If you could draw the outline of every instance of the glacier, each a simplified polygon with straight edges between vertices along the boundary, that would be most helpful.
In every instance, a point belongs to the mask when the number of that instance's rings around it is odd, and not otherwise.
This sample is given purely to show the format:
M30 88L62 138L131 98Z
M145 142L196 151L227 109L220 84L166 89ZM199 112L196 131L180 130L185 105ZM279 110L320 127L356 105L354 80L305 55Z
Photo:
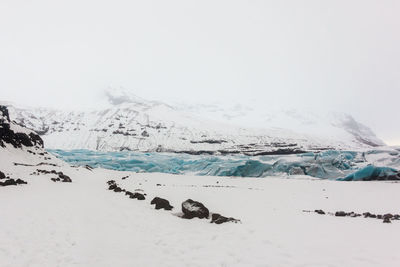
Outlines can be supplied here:
M106 151L119 151L124 150L144 152L170 152L214 154L215 155L239 153L252 156L271 153L284 153L314 152L322 150L347 150L370 149L385 145L371 129L357 121L349 114L319 110L287 109L277 110L264 107L262 112L250 109L225 109L219 106L184 106L148 100L123 92L106 91L109 105L92 110L62 110L43 108L22 107L14 105L8 105L11 120L22 126L32 130L39 134L49 149L82 149Z
M347 151L331 150L289 155L272 155L260 156L230 155L221 156L209 155L195 155L175 153L163 153L151 152L147 153L130 151L110 152L94 151L81 149L77 150L47 150L51 153L73 165L81 166L86 165L122 171L145 172L155 172L177 174L193 174L201 176L206 176L259 177L280 176L294 177L300 175L305 175L318 178L346 181L371 180L400 180L400 148L386 148L363 151Z

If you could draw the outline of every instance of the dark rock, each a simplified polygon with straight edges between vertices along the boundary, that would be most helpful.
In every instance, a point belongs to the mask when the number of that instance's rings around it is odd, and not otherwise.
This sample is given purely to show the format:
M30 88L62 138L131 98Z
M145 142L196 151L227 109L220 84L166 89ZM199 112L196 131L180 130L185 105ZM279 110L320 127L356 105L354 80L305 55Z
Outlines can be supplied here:
M139 193L135 192L134 194L130 195L130 198L135 199L141 200L145 200L145 198L144 194Z
M111 184L108 189L111 190L113 190L117 188L118 186L115 184Z
M44 147L44 145L43 141L39 135L32 133L30 133L29 136L31 140L34 145L40 147Z
M220 224L228 222L232 222L236 223L241 221L236 219L235 219L231 217L230 218L222 216L222 215L215 213L213 213L211 219L212 217L211 222L211 223Z
M122 192L122 189L120 187L116 186L113 190L115 192Z
M383 221L383 223L391 223L391 222L390 218L384 218Z
M27 182L23 180L18 178L16 181L17 184L27 184Z
M383 217L383 219L387 219L385 218L392 219L394 216L392 214L388 213L389 214L384 214Z
M107 181L108 186L109 185L115 184L117 183L113 180L108 180L110 181Z
M353 217L359 217L362 215L354 212L350 212L348 215L348 216Z
M168 200L162 198L156 197L151 201L151 205L155 204L155 209L159 209L172 210L173 208L173 206L171 206Z
M72 182L71 178L70 177L66 175L61 172L58 173L60 179L61 179L62 182Z
M15 133L10 127L10 120L7 107L3 106L0 106L0 110L1 114L0 119L0 146L5 147L5 143L9 143L15 148L20 148L23 146L31 147L35 145L43 148L43 142L41 138L36 134L32 132L28 135L24 133L19 132Z
M0 179L2 179L6 178L6 175L2 172L0 170Z
M9 179L4 182L0 182L0 186L4 186L17 185L16 181L13 179Z
M93 166L92 168L90 165L86 165L83 167L91 171L93 170Z
M346 212L342 211L337 211L335 214L335 216L341 217L345 217L347 215Z
M363 216L366 218L375 218L378 217L374 214L369 213L371 212L366 212L362 214L364 215Z
M203 218L208 218L209 216L209 211L202 203L188 199L182 203L182 212L184 213L183 218L190 219L194 218L195 217L202 219Z
M219 140L209 139L205 139L207 140L194 141L190 141L190 143L195 144L200 144L204 143L211 144L218 144L227 143L227 141L225 140Z
M129 196L133 195L133 193L129 191L125 191L125 195L129 195Z
M321 215L325 215L325 212L322 210L317 210L313 211Z
M8 110L9 109L5 106L0 105L0 112L3 117L5 117L5 118L9 123L10 119ZM1 120L0 122L1 124Z

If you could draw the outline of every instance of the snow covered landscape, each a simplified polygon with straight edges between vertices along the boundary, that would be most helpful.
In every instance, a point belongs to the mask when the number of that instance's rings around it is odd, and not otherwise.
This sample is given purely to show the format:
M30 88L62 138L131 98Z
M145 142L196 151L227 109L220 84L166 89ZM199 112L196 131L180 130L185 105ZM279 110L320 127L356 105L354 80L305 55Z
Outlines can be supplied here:
M109 0L29 1L0 0L0 204L0 267L160 267L399 267L400 209L400 126L398 122L400 91L400 1L392 0L303 1L161 0L139 1Z
M0 266L196 266L397 266L400 261L396 247L400 224L398 184L399 149L393 148L374 148L363 152L312 154L311 158L293 155L276 155L268 159L282 162L278 169L292 161L305 169L312 161L333 177L339 172L351 175L366 166L389 167L394 172L363 172L359 180L388 180L382 181L345 182L314 178L303 173L276 172L266 168L248 167L246 173L261 178L239 177L222 172L215 172L215 167L204 168L212 162L221 167L225 165L236 170L248 159L219 156L213 160L204 155L164 154L128 154L132 166L139 168L121 172L116 166L131 166L115 160L125 155L107 156L107 152L98 155L94 152L53 150L51 154L43 149L40 137L9 119L7 107L2 106L0 169L3 174L0 201L7 204L0 209ZM208 218L185 219L188 198L203 204L207 210ZM169 174L162 166L173 168L174 157L179 162L187 158L190 163L185 172ZM207 164L196 163L199 176L191 174L194 157L201 157ZM154 209L155 198L166 200L169 208ZM63 154L69 163L55 157ZM20 178L24 183L7 184ZM343 160L327 166L334 158ZM95 168L91 166L105 167L109 169ZM323 159L317 161L317 154ZM149 164L156 170L148 169Z

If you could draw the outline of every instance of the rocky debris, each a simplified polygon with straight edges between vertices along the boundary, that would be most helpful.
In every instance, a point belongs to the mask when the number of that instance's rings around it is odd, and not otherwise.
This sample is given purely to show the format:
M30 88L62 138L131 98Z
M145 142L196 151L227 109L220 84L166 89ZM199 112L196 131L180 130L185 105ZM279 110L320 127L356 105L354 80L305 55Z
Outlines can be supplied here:
M72 182L72 179L68 176L64 174L64 173L60 171L58 172L54 170L49 171L45 170L37 169L37 173L50 174L55 174L59 176L56 178L51 178L52 181L57 182L61 181L62 182Z
M225 217L217 213L213 213L211 217L211 223L220 224L228 222L232 222L236 223L240 222L240 220L230 217Z
M59 167L57 164L51 163L42 162L38 164L35 166L49 165L47 166Z
M134 194L135 193L133 193L129 191L125 191L125 195L126 195L130 196Z
M118 193L119 192L123 192L123 188L122 190L121 188L117 186L118 187L115 187L113 191Z
M133 193L131 196L130 194L130 198L140 200L145 200L145 195L137 192Z
M210 217L209 216L209 211L202 203L188 199L182 203L182 210L183 214L182 218L189 219L196 217L201 219Z
M205 139L207 140L193 141L195 140L190 141L190 143L195 144L201 144L205 143L210 144L218 144L227 143L227 141L225 140L219 140L209 139Z
M109 185L116 184L115 180L111 180L107 181L107 184Z
M325 212L323 210L319 209L320 210L315 210L314 212L321 215L325 215Z
M94 168L89 165L85 165L84 168L86 168L88 170L92 171L93 169Z
M400 217L398 214L397 216L395 215L393 215L389 213L388 214L384 214L382 217L383 219L383 223L391 223L391 220L395 219L396 221L395 216L396 216L398 218Z
M353 212L354 211L350 212L339 211L335 212L335 216L340 217L359 217L363 215Z
M126 179L129 178L129 175L127 176L125 176L120 179L124 180Z
M391 223L391 221L396 220L400 220L400 214L394 214L388 213L383 215L379 214L374 214L369 212L365 212L361 214L353 212L336 211L335 213L327 213L330 215L338 217L353 217L353 218L362 216L365 218L370 218L379 219L383 220L384 223ZM314 210L315 213L320 214L327 214L322 210ZM303 212L311 212L313 211L307 210L303 210Z
M153 205L155 204L155 209L160 210L158 209L172 210L173 208L173 206L171 206L168 200L161 198L157 197L153 198L153 199L150 204Z
M27 182L23 180L18 178L19 179L13 180L15 179L8 179L3 182L0 182L0 186L8 186L12 185L27 184Z
M110 184L108 190L115 190L118 186L115 184Z
M108 181L107 183L109 186L108 190L110 190L118 193L121 192L125 192L125 190L119 187L115 181L113 180Z
M122 188L118 186L118 184L114 181L116 180L111 180L107 181L108 186L109 184L108 190L110 190L118 193L121 192L125 192L125 196L126 195L133 199L141 200L145 200L145 196L146 194L139 193L137 192L133 193Z
M340 217L345 217L346 215L347 214L343 211L337 211L335 214L335 216Z
M376 218L378 217L374 214L369 213L371 212L364 212L363 214L364 218Z

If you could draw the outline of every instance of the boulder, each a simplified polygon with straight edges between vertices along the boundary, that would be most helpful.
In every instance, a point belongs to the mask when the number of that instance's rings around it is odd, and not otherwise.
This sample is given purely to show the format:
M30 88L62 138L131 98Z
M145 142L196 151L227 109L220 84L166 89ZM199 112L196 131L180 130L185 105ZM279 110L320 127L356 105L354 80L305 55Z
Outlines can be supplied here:
M151 201L151 205L155 204L155 209L160 210L158 209L172 210L173 208L173 206L171 206L168 200L162 198L156 197Z
M384 218L383 221L383 223L391 223L391 222L390 218Z
M342 211L337 211L335 214L335 216L341 217L345 217L347 215L346 212Z
M195 217L202 219L204 218L208 218L209 216L209 211L202 203L188 199L182 203L182 211L184 215L182 217L187 219L191 219Z
M23 180L18 178L15 182L18 184L27 184L27 182Z
M145 200L145 196L143 194L135 192L134 194L130 195L130 198L140 200Z
M228 218L216 213L215 212L212 216L211 223L220 224L228 222L232 222L236 223L240 222L240 220L230 217Z
M4 186L17 185L14 179L9 179L4 182L0 182L0 186Z
M115 192L122 192L122 189L120 187L116 186L113 190Z
M6 178L6 175L2 172L0 170L0 179L2 179Z
M108 186L110 187L107 189L112 190L113 190L117 188L118 186L116 184L112 184Z
M313 211L321 215L325 215L325 212L322 210L317 210Z

